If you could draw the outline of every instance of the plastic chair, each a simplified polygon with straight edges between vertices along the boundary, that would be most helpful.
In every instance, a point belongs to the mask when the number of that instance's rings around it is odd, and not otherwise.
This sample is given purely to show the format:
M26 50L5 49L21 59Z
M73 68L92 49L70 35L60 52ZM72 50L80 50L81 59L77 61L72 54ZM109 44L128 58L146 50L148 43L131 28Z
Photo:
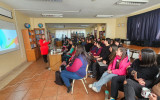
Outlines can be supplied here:
M88 66L87 64L86 71L86 76L83 78L78 80L81 80L85 89L87 94L88 94L88 91L85 85L86 82L87 83L86 81L87 77ZM75 81L77 79L74 79L72 85L72 90L71 94L73 94L73 90ZM85 83L84 83L84 82L85 82Z

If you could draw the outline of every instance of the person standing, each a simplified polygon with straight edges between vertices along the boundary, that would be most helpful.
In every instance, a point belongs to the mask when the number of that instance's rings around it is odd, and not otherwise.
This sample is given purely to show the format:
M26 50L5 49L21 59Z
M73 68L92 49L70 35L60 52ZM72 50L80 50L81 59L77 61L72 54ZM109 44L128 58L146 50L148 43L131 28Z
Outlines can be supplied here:
M39 40L40 46L41 55L43 56L43 59L45 63L48 63L47 57L49 48L48 45L50 42L50 41L47 42L46 38L45 40L45 35L42 35L42 39ZM49 67L46 67L47 70Z

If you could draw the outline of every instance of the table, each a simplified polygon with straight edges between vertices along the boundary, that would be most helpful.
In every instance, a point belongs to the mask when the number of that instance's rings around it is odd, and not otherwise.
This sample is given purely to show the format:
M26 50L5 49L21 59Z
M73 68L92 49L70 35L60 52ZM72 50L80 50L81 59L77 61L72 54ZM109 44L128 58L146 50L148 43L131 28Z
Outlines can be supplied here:
M123 44L123 47L130 49L132 51L133 50L139 52L137 51L141 51L141 49L148 48L152 49L157 53L155 54L159 54L160 52L160 48L150 47L145 47L133 45L129 45Z
M59 69L62 63L61 58L61 54L56 53L56 54L51 55L51 52L49 55L49 60L50 68L55 71L59 71Z

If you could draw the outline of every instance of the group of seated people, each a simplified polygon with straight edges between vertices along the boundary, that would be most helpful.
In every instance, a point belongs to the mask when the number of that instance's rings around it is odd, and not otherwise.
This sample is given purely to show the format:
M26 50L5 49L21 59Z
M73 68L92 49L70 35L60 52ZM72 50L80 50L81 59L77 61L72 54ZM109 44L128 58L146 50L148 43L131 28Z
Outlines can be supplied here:
M157 76L159 72L158 66L157 63L157 56L154 50L148 48L144 49L142 49L139 53L139 59L135 59L131 64L129 57L128 59L127 49L125 48L121 45L119 40L114 40L114 41L109 38L104 39L106 40L101 40L99 39L95 40L93 44L91 39L87 39L86 43L85 43L83 38L81 44L76 45L72 43L72 41L68 39L68 43L65 48L64 50L64 54L62 56L63 66L64 64L65 68L61 73L61 77L63 81L67 88L67 92L69 93L70 92L72 87L70 81L70 79L81 79L86 76L86 69L88 64L89 66L89 72L92 72L91 73L90 77L95 78L96 78L97 81L91 84L89 84L89 88L96 92L100 92L103 85L107 84L110 80L111 82L111 99L117 100L119 90L124 92L125 98L125 100L136 100L135 96L136 97L140 99L143 98L142 100L148 100L148 98L144 98L141 94L142 88L144 87L151 88L156 84L160 82L160 77L156 83L155 84L155 80L157 80ZM149 95L150 100L159 100L159 95L157 96L158 93L151 93L153 94Z

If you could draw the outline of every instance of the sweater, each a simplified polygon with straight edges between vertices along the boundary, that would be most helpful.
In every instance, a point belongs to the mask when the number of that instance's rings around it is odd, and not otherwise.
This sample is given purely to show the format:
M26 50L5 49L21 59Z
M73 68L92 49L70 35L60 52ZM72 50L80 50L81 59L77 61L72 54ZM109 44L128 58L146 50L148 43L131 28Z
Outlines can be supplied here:
M76 73L78 76L82 77L82 78L86 76L86 69L88 62L87 63L86 59L84 59L82 55L80 55L74 60L73 64L72 64L68 67L66 68L67 70L68 71Z
M48 53L49 47L48 46L49 42L43 42L46 40L41 39L39 40L40 46L41 55L47 55Z
M102 50L102 46L100 49L99 47L97 52L93 52L93 54L92 52L93 56L99 56Z
M120 60L122 58L118 56L116 56L113 61L108 67L108 70L111 70L113 74L120 75L126 75L126 68L130 65L130 61L128 59L128 57L127 57L120 61L122 62L119 63L119 67L120 68L116 69L116 64L117 60Z
M85 45L85 48L86 52L89 52L93 45L92 43L89 43Z
M140 61L141 60L137 59L132 63L132 66L131 67L126 70L128 70L128 74L131 79L134 79L132 75L131 74L131 73L134 69L137 73L137 78L141 78L145 80L154 80L159 71L157 66L145 67L144 67L140 65Z
M103 60L107 59L110 54L109 48L111 47L107 46L104 46L101 51L100 56L101 58L102 56L102 60Z

